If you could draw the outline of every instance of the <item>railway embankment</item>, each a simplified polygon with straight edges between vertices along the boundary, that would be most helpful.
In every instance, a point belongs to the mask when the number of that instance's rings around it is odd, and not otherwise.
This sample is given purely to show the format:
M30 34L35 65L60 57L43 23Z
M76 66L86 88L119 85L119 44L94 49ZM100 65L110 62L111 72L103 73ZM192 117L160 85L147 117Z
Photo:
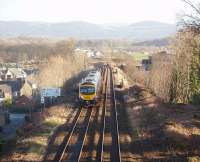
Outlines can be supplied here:
M142 161L146 160L149 161L153 160L166 161L199 161L200 149L200 111L198 106L177 104L167 104L163 102L157 97L155 95L151 94L149 90L142 86L138 84L134 84L120 90L118 88L117 92L119 119L121 138L120 137L122 157L127 161Z
M120 137L121 151L122 161L169 161L200 161L200 112L199 105L174 104L164 103L160 98L156 96L148 89L140 84L134 82L127 77L125 73L121 70L117 69L115 76L116 80L116 90L119 125ZM122 80L123 79L126 84L122 87L118 89L118 80Z

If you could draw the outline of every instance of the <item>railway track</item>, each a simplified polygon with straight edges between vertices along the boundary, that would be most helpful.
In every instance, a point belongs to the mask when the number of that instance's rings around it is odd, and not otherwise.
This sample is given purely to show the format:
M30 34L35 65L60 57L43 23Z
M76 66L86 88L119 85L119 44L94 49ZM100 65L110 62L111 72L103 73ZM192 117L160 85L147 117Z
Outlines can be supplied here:
M113 78L111 68L107 67L104 72L104 76L102 90L101 98L99 103L95 106L91 108L81 108L75 117L74 121L71 128L69 132L65 137L57 152L53 161L56 162L72 161L83 162L95 161L102 162L106 161L117 162L121 162L118 125L116 107L114 87Z
M57 152L53 161L56 162L68 161L72 161L79 158L79 155L81 151L84 139L84 134L86 134L88 128L88 124L91 118L92 110L93 109L87 109L81 108L76 117L75 118L74 122L72 125L71 129L67 135L65 137ZM72 142L74 142L77 141L76 145ZM79 136L76 135L79 134ZM72 153L74 152L75 154Z
M107 88L107 100L105 114L105 127L104 132L103 151L103 155L101 161L104 162L104 161L111 162L109 161L116 162L121 162L121 158L120 147L119 138L118 123L116 105L115 95L114 86L114 82L111 68L109 68L108 73L108 83L109 81Z

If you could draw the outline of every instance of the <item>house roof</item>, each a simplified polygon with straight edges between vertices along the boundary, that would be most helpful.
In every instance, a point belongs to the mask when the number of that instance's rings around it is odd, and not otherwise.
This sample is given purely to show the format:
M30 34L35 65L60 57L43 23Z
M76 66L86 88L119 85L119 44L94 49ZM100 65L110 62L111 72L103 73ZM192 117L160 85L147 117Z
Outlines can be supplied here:
M23 76L27 74L22 70L17 68L9 68L8 70L12 73L17 77L18 76L22 76L23 74Z
M13 73L11 74L13 75L17 78L25 78L27 76L26 72L22 69L14 67L8 68L4 66L5 67L1 67L2 66L0 63L0 73L2 75L9 73Z
M13 62L9 63L0 63L0 67L11 68L19 68L21 66L17 63L11 63Z

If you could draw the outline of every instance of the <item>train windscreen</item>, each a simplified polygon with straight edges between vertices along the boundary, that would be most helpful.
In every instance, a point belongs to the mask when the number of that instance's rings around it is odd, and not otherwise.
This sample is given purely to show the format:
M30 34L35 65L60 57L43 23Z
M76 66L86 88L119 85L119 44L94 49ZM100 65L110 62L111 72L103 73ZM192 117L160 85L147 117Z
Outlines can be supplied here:
M95 93L95 88L90 86L85 86L80 88L80 93L84 94L85 95L90 95Z

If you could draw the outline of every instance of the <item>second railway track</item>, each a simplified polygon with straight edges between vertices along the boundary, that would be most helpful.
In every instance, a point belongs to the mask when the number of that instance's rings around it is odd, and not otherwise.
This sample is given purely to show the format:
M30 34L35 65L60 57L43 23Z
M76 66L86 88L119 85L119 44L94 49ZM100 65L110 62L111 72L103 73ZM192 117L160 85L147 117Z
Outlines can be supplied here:
M114 82L111 68L108 68L108 80L106 97L105 116L105 125L104 132L103 151L103 155L101 161L110 162L121 162L121 158L120 147L119 138L118 123L116 105L115 95L114 86Z

